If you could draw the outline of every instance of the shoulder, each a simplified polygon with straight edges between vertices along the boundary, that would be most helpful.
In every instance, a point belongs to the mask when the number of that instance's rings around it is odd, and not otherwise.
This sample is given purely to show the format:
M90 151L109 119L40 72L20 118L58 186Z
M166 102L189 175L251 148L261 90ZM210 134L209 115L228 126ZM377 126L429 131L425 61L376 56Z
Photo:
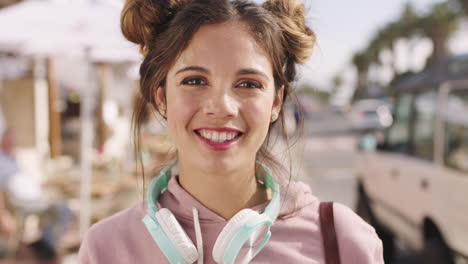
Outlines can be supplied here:
M101 263L100 260L109 258L105 254L114 254L111 252L117 252L126 247L128 243L132 243L135 238L135 235L139 235L139 229L143 228L141 222L145 211L143 202L139 202L133 206L118 213L95 224L89 229L85 235L81 245L79 255L80 259L80 263L90 264L93 263ZM144 229L140 230L144 232Z
M285 184L281 185L281 196L282 202L279 217L284 219L291 218L301 215L306 214L313 212L316 218L315 208L318 208L319 201L317 197L313 195L312 191L308 185L301 181L290 181Z
M139 223L145 214L145 206L143 201L137 203L131 207L117 213L109 217L98 222L91 227L88 233L91 235L95 234L98 235L107 235L111 236L117 233L122 232L127 232L129 224L137 222Z
M334 203L334 216L335 226L341 258L346 260L349 263L383 263L383 254L382 243L376 233L375 229L367 223L349 208L346 206L338 203Z

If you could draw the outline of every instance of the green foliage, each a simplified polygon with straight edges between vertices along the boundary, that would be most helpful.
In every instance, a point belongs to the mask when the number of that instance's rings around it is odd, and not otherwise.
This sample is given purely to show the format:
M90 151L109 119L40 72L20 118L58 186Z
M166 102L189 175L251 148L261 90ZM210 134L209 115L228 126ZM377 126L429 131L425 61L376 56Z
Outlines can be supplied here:
M361 51L363 52L358 52L353 56L352 61L358 72L367 72L372 62L371 59L370 53L366 51Z
M439 62L442 59L450 55L448 48L448 42L452 34L457 31L460 17L460 13L451 9L450 2L443 2L441 3L437 3L433 5L430 12L426 15L420 18L418 26L423 31L425 36L431 40L433 44L433 51L426 64L426 66Z
M398 73L395 64L396 60L396 56L394 48L397 41L401 39L411 40L422 38L428 38L433 43L433 51L427 61L426 66L437 62L450 55L448 49L448 41L458 28L459 21L461 16L460 9L465 10L465 15L468 15L468 0L449 0L446 2L435 3L431 8L429 12L425 14L418 14L409 2L405 5L398 19L389 23L378 30L365 49L355 53L352 59L352 63L355 67L357 71L356 93L361 94L366 94L369 67L374 66L382 66L381 54L386 51L392 56L390 61L392 65L394 77L394 81L400 79L400 73Z
M468 16L468 0L449 0L449 3L453 5L454 5L454 10L460 10L462 16L463 15Z
M334 88L335 89L336 89L342 86L343 82L343 78L340 74L336 74L333 78L332 81Z
M321 90L315 87L310 84L302 84L297 90L297 96L305 95L313 97L325 102L327 102L330 98L332 94L331 92L327 91Z
M468 0L459 0L460 4L466 15L468 15Z

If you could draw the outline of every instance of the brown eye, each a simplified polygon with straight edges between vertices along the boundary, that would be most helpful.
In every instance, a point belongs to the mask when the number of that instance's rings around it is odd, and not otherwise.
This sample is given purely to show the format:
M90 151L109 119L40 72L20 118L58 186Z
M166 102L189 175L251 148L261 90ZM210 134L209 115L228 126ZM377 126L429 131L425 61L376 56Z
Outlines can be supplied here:
M262 89L263 87L259 82L248 80L250 81L244 81L239 84L238 87L245 88L253 88Z
M198 86L206 85L207 84L205 80L202 78L197 77L193 78L187 78L182 81L182 83L183 85Z

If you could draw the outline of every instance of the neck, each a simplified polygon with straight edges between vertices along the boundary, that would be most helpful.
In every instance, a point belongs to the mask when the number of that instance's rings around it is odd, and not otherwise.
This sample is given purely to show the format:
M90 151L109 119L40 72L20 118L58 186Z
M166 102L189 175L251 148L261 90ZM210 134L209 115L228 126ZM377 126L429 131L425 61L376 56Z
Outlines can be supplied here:
M206 171L200 168L195 169L190 166L189 168L179 161L179 180L182 187L196 199L209 209L228 220L238 212L243 209L252 207L268 201L264 187L258 183L255 174L255 161L250 166L222 174L216 172Z

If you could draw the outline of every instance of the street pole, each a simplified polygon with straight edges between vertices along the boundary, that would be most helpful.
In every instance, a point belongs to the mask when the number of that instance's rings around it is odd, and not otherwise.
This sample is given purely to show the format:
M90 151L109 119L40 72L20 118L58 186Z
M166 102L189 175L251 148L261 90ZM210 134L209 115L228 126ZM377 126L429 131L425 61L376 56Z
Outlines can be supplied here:
M50 160L50 143L48 139L50 131L49 130L49 115L47 110L49 105L47 81L46 79L47 69L45 58L38 56L33 56L33 63L34 109L34 119L35 149L36 147L40 169L39 175L42 180L46 175L46 168L45 164Z
M105 63L97 63L98 80L98 84L97 115L97 146L99 150L103 149L105 142L107 138L107 129L106 125L104 121L104 108L103 110L104 104L104 100L106 92L107 82L109 69L109 65Z
M89 46L86 50L86 55L88 63L88 69L89 83L86 88L82 92L80 112L81 124L81 171L80 194L80 237L83 239L86 232L89 228L91 223L91 186L92 170L93 144L93 133L94 129L93 120L94 98L93 94L95 86L95 74L93 64L90 57L90 49Z
M61 154L61 147L62 143L61 136L61 125L59 103L59 89L57 83L57 79L55 65L55 60L51 57L46 58L47 68L48 97L49 101L48 107L49 115L49 135L50 151L50 155L52 159L58 158Z

